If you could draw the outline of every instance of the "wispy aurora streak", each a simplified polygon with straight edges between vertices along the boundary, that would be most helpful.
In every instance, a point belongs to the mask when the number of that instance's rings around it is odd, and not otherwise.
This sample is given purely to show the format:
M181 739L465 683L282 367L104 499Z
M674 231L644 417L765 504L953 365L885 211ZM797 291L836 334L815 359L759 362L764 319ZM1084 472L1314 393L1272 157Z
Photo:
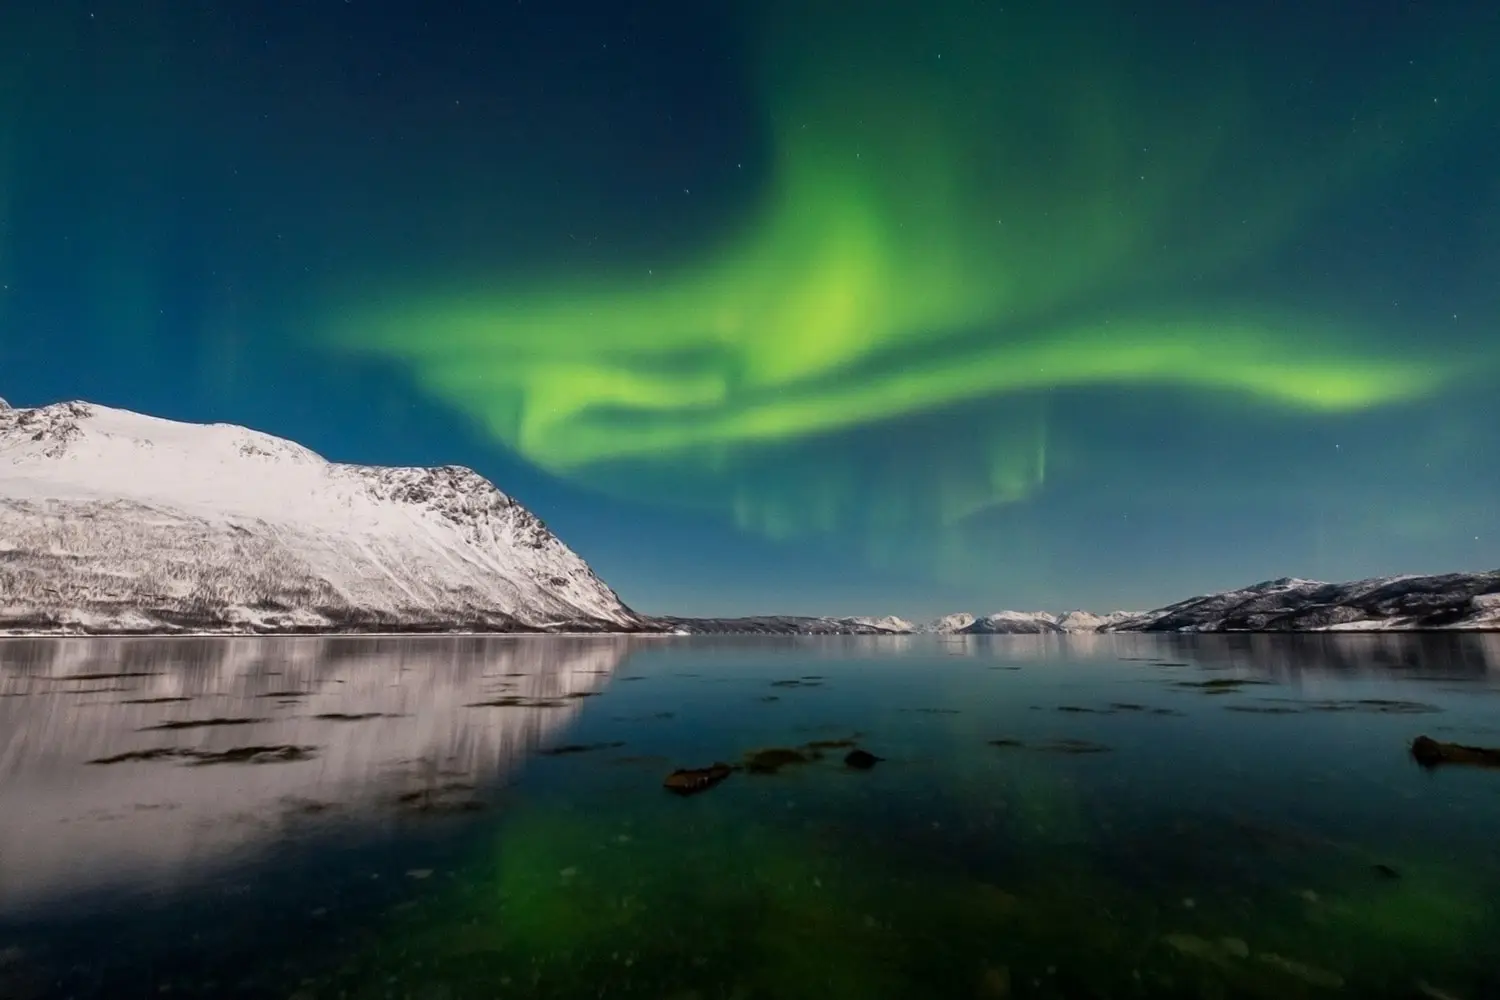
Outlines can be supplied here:
M861 5L852 16L783 15L773 3L757 18L772 169L760 208L746 227L677 271L626 260L608 273L560 275L548 287L504 288L477 281L470 294L400 294L376 307L345 309L334 334L340 346L408 362L423 387L476 417L500 439L546 470L611 493L725 512L742 526L778 537L854 528L874 537L917 529L955 549L963 520L979 510L1032 497L1045 480L1047 390L1092 385L1173 386L1311 414L1355 411L1431 395L1457 371L1452 364L1367 331L1266 303L1213 299L1198 290L1281 246L1314 206L1360 173L1390 162L1393 151L1377 136L1319 134L1282 160L1274 152L1296 138L1256 109L1234 68L1205 61L1188 87L1169 72L1154 76L1110 53L1108 26L1026 21L988 6L943 4L940 14L908 4ZM983 411L957 442L950 424L930 434L886 434L956 405Z

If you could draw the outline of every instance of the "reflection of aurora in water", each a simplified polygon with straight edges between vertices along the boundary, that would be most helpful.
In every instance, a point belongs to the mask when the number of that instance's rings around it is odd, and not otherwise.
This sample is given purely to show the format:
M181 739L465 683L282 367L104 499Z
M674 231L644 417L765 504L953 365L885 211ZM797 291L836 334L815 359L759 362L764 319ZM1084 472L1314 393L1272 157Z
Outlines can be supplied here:
M1419 981L1467 998L1496 989L1499 864L1491 831L1500 818L1491 773L1421 773L1402 752L1414 731L1494 743L1496 640L1486 636L1224 637L1065 637L575 640L464 639L79 641L15 643L6 694L38 687L15 676L146 672L134 697L182 697L241 705L266 683L331 689L275 727L308 727L311 708L383 708L405 718L319 724L329 751L317 762L193 770L153 762L77 773L77 759L134 745L143 707L91 704L126 694L36 694L104 725L60 727L57 712L10 743L7 786L71 790L77 815L32 832L22 859L73 846L71 886L131 880L156 902L71 895L65 911L18 899L0 925L0 994L38 997L58 983L81 1000L160 988L219 995L229 981L248 995L585 998L605 995L674 998L1184 997L1319 997L1338 982L1350 997L1408 998ZM770 776L741 775L687 800L661 791L666 770L766 747L848 736L888 758L869 773L844 769L841 749ZM398 759L434 750L508 788L485 790L493 808L456 817L392 817L381 796L404 786ZM514 679L536 695L588 687L614 669L600 695L563 710L465 709L469 691ZM117 832L198 828L200 857L173 854L185 841L163 835L158 853L213 865L142 863L122 870ZM1225 706L1398 699L1417 714L1228 712ZM262 823L245 826L243 795L210 808L219 786L258 790ZM1178 683L1203 677L1266 681L1222 695ZM1092 741L1111 750L1074 756L1042 749L1058 738ZM597 749L524 759L545 729L545 742ZM250 831L254 852L224 852L224 836ZM117 800L156 807L143 816L93 807ZM299 819L297 806L316 797L335 808ZM228 737L184 731L189 745ZM817 686L771 686L793 676Z
M1363 131L1271 112L1266 95L1253 100L1239 66L1197 61L1152 75L1119 55L1110 31L1080 33L1076 20L960 4L851 8L770 3L754 19L771 170L758 209L718 245L674 269L626 265L517 289L399 293L345 316L335 338L345 347L408 361L422 386L476 416L489 430L543 468L617 494L713 510L775 537L818 531L859 531L881 555L895 532L944 559L961 554L964 519L1033 497L1048 479L1048 392L1113 386L1191 394L1192 407L1245 422L1285 412L1305 421L1431 398L1456 383L1461 357L1430 341L1323 306L1236 291L1235 278L1301 237L1310 219L1346 186L1397 167L1419 139L1447 136L1463 111L1413 99L1471 65L1459 54L1415 79L1392 74L1377 91L1383 128Z
M623 766L588 756L542 763L527 772L516 807L493 827L487 844L455 869L456 885L425 892L380 922L382 946L336 957L343 970L318 981L320 990L443 989L446 995L590 996L713 997L1306 997L1339 987L1358 997L1408 997L1421 981L1471 997L1493 988L1500 866L1486 825L1499 819L1485 776L1445 775L1435 784L1404 760L1400 746L1414 719L1364 716L1357 728L1311 715L1294 722L1224 713L1224 699L1169 687L1194 667L1119 663L1117 655L1195 656L1191 641L1154 644L1137 636L1075 652L1029 638L965 644L962 655L909 646L905 657L871 655L856 643L724 644L705 662L706 647L685 644L635 661L649 681L629 687L636 703L678 707L670 728L632 729L632 752L707 760L746 748L866 731L865 743L891 758L868 775L845 771L835 757L766 777L744 775L689 801L662 795L656 785L668 757ZM1482 675L1459 695L1369 672L1352 676L1288 652L1239 662L1246 674L1226 674L1222 648L1209 637L1205 676L1268 679L1289 665L1298 669L1266 697L1407 697L1447 710L1416 723L1473 731L1496 692ZM1001 731L1030 745L1060 734L1107 742L1114 752L1074 757L983 745ZM1056 714L1059 701L1104 708L1114 698L1175 707L1189 718ZM823 677L828 690L804 690L775 707L750 706L769 680L806 671ZM1473 658L1439 643L1427 665L1438 670ZM622 731L602 716L582 721L579 740ZM672 680L688 664L705 672Z

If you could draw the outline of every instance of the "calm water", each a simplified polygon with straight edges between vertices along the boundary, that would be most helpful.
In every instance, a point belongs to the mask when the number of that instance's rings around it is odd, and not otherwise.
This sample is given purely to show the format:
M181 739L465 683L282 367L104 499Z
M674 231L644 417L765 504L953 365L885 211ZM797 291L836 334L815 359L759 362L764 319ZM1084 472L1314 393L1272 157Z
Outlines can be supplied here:
M1414 735L1500 746L1500 637L1114 637L575 639L18 640L0 643L0 997L576 997L719 998L1456 997L1500 997L1500 771L1417 768L1406 751ZM845 745L771 774L737 773L703 794L680 799L661 788L670 770L815 742L852 742L886 759L867 772L844 766Z

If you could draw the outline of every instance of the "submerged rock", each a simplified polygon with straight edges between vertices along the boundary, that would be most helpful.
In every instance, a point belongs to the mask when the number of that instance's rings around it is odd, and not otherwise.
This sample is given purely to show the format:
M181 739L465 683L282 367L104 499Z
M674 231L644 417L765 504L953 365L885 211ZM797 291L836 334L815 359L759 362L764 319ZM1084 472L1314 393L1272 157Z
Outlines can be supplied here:
M1328 989L1341 989L1345 983L1343 977L1331 971L1287 958L1271 952L1263 952L1256 956L1259 960L1284 972L1308 984Z
M1477 747L1438 741L1421 734L1411 744L1411 754L1422 767L1433 768L1442 764L1464 764L1483 767L1500 768L1500 749Z
M1196 681L1175 681L1172 686L1187 689L1195 689L1207 694L1220 694L1233 692L1247 686L1268 685L1270 681L1245 678L1213 678L1208 680Z
M139 732L158 731L172 731L197 728L238 726L262 723L270 720L262 718L242 717L236 718L217 717L212 718L193 720L173 720L139 728Z
M1065 738L1052 740L1035 745L1034 749L1041 751L1074 755L1107 752L1111 750L1110 746L1087 740Z
M980 991L983 996L997 1000L1005 1000L1011 996L1011 973L1007 966L1002 965L986 967L982 975L980 985Z
M777 747L751 751L745 755L745 769L751 773L762 774L770 774L775 773L785 766L812 762L819 758L815 752L790 748Z
M862 749L855 749L846 755L844 761L847 766L854 769L867 770L873 768L875 764L884 759Z
M1216 963L1223 962L1229 954L1217 944L1199 936L1187 933L1175 932L1164 935L1162 942L1182 954Z
M678 769L669 774L664 781L664 787L668 790L680 795L687 796L707 790L727 778L734 768L724 762L717 762L707 768L689 769Z
M562 756L592 752L600 750L621 748L627 744L621 741L587 744L565 744L536 751L541 756Z
M172 759L183 760L194 766L231 763L263 763L296 762L310 760L318 748L314 746L272 745L235 747L220 751L212 751L190 748L168 747L126 752L86 761L90 764L111 764Z

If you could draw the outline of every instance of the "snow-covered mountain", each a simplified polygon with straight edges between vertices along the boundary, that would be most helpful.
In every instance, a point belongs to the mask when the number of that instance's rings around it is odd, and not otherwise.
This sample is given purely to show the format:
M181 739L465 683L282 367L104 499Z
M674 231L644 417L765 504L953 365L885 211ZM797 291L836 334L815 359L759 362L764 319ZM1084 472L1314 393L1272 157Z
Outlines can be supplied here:
M966 614L953 614L916 630L968 634L1027 634L1119 632L1313 632L1442 629L1500 630L1500 569L1496 572L1392 576L1337 584L1288 577L1226 592L1192 598L1153 611L1135 612L1117 611L1104 615L1078 610L1061 613L1003 611L976 619Z
M974 615L966 612L959 612L946 615L933 621L928 622L916 627L915 631L926 633L948 634L959 633L973 625L976 619Z
M1266 632L1411 630L1416 629L1457 629L1500 630L1500 570L1487 572L1383 577L1343 583L1330 583L1293 578L1268 581L1246 588L1197 597L1105 626L1105 631L1197 632L1253 631Z
M1057 616L1057 622L1064 632L1076 633L1100 631L1109 631L1114 626L1133 621L1140 616L1141 612L1131 612L1118 610L1102 615L1082 610L1070 610Z
M654 619L657 623L681 634L701 635L720 634L814 635L881 635L902 634L910 629L887 627L891 621L905 624L901 619L850 618L767 615L731 618L688 618L670 617Z
M968 613L956 613L915 626L897 617L720 619L711 624L691 619L672 619L679 629L689 632L777 632L797 634L861 633L868 634L930 633L952 635L1018 634L1025 635L1148 632L1359 632L1417 630L1500 630L1500 569L1492 572L1391 576L1337 584L1289 577L1183 601L1156 610L1141 612L1116 611L1103 615L1086 611L1046 612L1002 611L978 618Z
M482 630L614 631L658 628L634 612L535 516L476 473L463 467L389 468L332 463L296 443L238 426L187 424L80 401L29 409L0 408L0 631L133 632L204 631Z
M877 617L862 616L851 618L846 620L861 625L866 625L878 629L894 633L909 633L915 631L916 627L913 623L899 617L891 615Z
M1046 612L1020 612L1007 610L979 618L963 629L957 630L962 634L1039 634L1062 633L1066 630L1059 624L1056 616Z

